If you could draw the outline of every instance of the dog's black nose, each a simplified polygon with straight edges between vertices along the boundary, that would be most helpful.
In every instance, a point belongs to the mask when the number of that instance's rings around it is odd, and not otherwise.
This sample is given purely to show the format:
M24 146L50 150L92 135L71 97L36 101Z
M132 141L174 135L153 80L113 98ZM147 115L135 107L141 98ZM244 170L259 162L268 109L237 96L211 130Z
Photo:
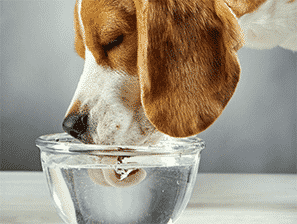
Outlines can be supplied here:
M87 132L88 122L88 115L86 114L78 115L80 114L69 114L64 120L62 126L63 126L63 130L75 138L79 139L80 140L82 139L82 135Z

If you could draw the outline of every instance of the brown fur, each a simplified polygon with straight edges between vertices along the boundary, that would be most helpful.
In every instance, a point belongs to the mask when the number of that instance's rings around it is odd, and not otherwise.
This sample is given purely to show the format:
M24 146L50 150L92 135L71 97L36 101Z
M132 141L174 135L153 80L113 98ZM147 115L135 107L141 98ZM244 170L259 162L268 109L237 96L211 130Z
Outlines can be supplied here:
M73 104L73 105L70 109L67 114L67 116L70 114L79 114L81 109L81 102L80 100L76 100Z
M84 59L85 59L85 48L83 39L81 33L78 17L78 4L76 0L76 2L74 12L74 22L75 40L75 49L78 55Z
M131 75L137 75L137 45L135 44L137 40L136 21L135 8L131 8L132 1L128 4L123 5L124 3L120 1L102 0L100 1L84 0L82 4L82 17L86 38L86 44L87 46L94 56L98 64L109 67L113 69L123 69ZM76 34L75 44L77 53L83 58L85 49L82 47L83 43L83 39L79 31L78 22L77 5L75 8L75 30ZM106 56L103 51L102 46L115 39L122 34L126 35L124 41L120 46L115 48Z
M138 44L140 57L138 63L144 66L139 73L142 91L142 103L146 114L152 124L160 131L173 137L184 137L196 134L204 130L212 124L220 115L233 94L239 78L240 68L234 48L239 49L241 45L241 39L239 27L236 20L226 6L220 2L215 6L214 1L204 0L195 2L190 0L180 1L169 0L165 1L155 1L151 0L148 4L147 9L141 9L148 15L141 15L145 20L146 16L148 21L141 21L143 27L147 27L147 31L142 30L143 34L138 39L142 39ZM140 61L147 58L146 62ZM147 42L147 49L144 43Z

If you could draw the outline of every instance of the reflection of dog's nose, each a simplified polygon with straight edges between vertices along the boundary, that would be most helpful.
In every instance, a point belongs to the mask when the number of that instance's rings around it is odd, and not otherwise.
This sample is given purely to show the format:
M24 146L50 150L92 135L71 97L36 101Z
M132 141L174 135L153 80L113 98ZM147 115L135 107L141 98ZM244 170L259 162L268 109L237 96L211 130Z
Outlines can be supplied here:
M88 115L86 114L78 115L80 114L69 114L64 120L62 126L63 126L63 130L75 138L80 139L82 139L82 135L87 131L88 123Z

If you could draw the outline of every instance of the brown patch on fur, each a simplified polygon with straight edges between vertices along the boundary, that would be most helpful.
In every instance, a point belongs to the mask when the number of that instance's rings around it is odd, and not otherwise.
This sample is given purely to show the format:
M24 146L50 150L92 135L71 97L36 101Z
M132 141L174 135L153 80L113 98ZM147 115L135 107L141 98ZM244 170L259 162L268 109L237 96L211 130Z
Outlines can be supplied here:
M68 114L64 117L66 117L71 114L79 114L81 109L81 102L80 100L76 100L73 104L69 111L68 110Z
M225 4L207 0L195 1L190 0L178 1L166 0L162 1L150 1L145 8L137 7L138 29L142 31L139 35L139 43L138 62L140 78L142 103L147 117L158 130L173 137L185 137L197 134L211 125L220 115L233 94L239 79L240 69L235 50L240 48L242 39L237 21ZM140 0L135 0L136 4Z
M292 3L296 1L297 0L290 0L286 3Z
M78 8L78 4L76 0L76 2L74 12L74 22L75 40L75 50L79 56L85 59L85 48L82 35L81 34L80 25L79 25Z
M239 18L245 14L251 13L257 10L261 5L267 1L268 0L224 0L233 11L236 15Z
M120 1L104 0L99 1L89 0L84 0L82 3L82 10L81 14L84 27L85 35L86 45L96 59L97 64L109 67L116 70L125 70L128 74L136 76L137 74L137 44L137 40L136 19L135 8L132 1L125 0L125 2ZM123 42L110 50L105 52L103 46L108 44L123 34Z
M80 100L76 100L72 105L72 106L65 117L67 117L73 115L82 115L89 114L89 108L87 104L86 104L82 106L81 102Z

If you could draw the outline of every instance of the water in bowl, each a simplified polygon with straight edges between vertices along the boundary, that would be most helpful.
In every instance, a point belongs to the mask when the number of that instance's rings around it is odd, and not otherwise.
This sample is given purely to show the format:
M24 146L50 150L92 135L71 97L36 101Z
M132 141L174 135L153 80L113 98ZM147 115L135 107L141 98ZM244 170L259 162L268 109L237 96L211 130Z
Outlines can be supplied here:
M198 164L191 166L150 167L141 167L147 174L145 179L137 185L124 188L108 187L94 183L88 174L88 169L84 168L68 167L48 166L44 164L43 169L47 174L48 182L51 193L58 211L65 222L70 223L89 224L93 223L108 224L158 224L175 222L189 201L197 172Z

